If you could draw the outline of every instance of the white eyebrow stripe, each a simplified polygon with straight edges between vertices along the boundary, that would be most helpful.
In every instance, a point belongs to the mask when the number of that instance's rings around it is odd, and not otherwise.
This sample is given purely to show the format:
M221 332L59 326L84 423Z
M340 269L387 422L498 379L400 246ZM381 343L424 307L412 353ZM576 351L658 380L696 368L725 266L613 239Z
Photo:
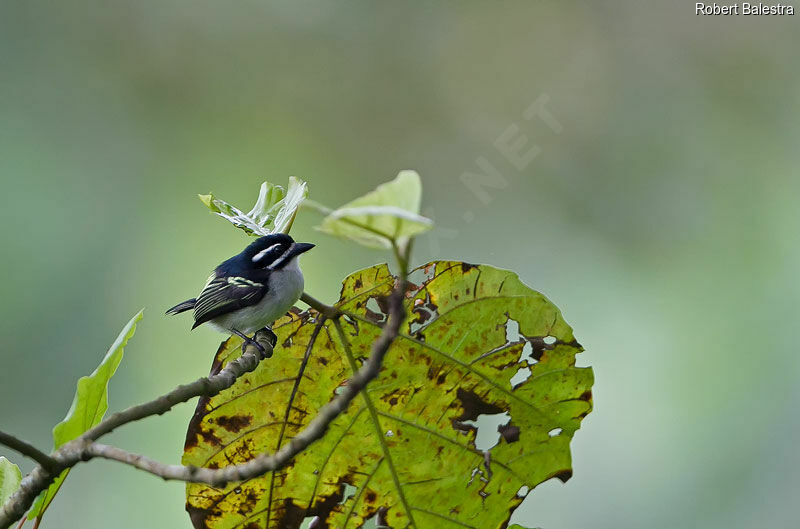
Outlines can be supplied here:
M271 250L277 247L280 247L280 243L276 243L265 249L256 254L252 259L253 263L258 261L262 258Z

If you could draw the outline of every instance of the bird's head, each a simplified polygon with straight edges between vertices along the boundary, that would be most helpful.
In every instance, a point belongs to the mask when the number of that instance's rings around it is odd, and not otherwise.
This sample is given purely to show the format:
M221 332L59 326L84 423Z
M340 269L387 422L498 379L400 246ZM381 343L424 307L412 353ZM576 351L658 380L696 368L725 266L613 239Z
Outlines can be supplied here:
M314 244L306 243L297 243L288 235L279 233L260 237L248 246L241 254L242 260L250 267L262 269L279 270L293 261L294 258L314 247Z

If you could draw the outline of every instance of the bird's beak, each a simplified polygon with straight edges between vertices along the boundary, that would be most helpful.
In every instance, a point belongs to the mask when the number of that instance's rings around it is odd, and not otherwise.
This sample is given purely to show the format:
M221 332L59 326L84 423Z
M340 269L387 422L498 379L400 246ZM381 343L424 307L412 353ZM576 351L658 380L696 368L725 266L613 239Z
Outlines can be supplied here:
M289 256L294 257L306 252L311 249L315 247L315 245L310 243L293 243L289 250Z

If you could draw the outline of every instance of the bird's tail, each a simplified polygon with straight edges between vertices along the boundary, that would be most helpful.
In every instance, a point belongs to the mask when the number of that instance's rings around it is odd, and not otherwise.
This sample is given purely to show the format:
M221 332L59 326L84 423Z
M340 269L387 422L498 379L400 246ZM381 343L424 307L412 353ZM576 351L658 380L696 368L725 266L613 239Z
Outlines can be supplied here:
M193 298L180 303L166 311L166 314L173 315L181 313L195 308L196 303L197 299Z

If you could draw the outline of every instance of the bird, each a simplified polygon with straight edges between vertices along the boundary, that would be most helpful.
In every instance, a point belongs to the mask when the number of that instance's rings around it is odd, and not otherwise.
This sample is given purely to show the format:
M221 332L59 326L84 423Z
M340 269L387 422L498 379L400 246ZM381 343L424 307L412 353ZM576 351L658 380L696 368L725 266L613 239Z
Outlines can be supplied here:
M215 268L197 297L182 302L167 310L165 314L174 315L193 310L194 318L192 330L205 323L219 331L240 336L243 341L242 349L250 343L260 351L262 356L266 356L264 346L247 335L266 328L274 343L276 338L270 327L272 323L287 312L301 296L304 288L304 278L298 263L299 256L313 248L315 244L295 242L288 234L277 233L259 237L240 253L228 259Z

